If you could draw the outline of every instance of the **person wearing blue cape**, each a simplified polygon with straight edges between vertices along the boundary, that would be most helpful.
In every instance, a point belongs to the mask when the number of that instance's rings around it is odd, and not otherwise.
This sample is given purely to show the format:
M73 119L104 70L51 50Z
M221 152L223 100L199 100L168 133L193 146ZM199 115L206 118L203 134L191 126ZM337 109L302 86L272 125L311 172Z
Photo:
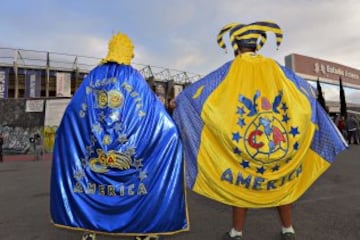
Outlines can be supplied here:
M184 168L182 144L175 124L139 72L130 65L134 47L127 35L119 33L114 35L110 41L108 55L85 78L68 105L56 133L51 174L50 212L53 224L57 227L84 231L83 239L95 239L96 233L112 235L132 236L138 239L157 239L163 235L170 235L190 230L185 191Z
M186 166L186 178L188 187L200 194L233 207L232 228L222 236L224 240L242 240L247 208L258 208L277 207L282 225L280 237L285 240L295 240L295 234L291 217L291 206L334 161L337 154L346 149L347 144L325 111L317 101L315 91L310 85L291 70L270 59L256 53L266 43L268 30L275 33L277 46L279 46L283 38L282 30L276 23L268 21L261 21L248 24L231 23L223 27L218 35L217 41L220 47L226 49L222 36L229 31L229 38L234 50L235 58L186 88L176 99L176 108L173 114L182 136Z

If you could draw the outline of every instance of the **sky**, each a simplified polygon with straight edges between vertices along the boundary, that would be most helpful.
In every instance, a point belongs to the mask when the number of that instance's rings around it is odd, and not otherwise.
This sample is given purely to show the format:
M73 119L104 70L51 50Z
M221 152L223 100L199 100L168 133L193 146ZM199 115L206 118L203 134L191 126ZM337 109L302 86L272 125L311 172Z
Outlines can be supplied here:
M135 57L132 63L156 66L205 75L233 58L231 48L227 55L217 44L216 38L219 31L224 25L234 22L248 24L256 21L267 20L274 21L283 29L284 37L281 45L277 51L273 33L268 33L268 41L259 53L273 58L283 65L285 56L296 53L321 59L360 69L360 27L360 1L356 0L243 0L183 0L179 1L169 0L73 0L2 0L0 19L0 47L47 51L102 58L106 55L108 42L113 33L121 32L127 34L132 40L135 46ZM224 42L229 46L228 35Z

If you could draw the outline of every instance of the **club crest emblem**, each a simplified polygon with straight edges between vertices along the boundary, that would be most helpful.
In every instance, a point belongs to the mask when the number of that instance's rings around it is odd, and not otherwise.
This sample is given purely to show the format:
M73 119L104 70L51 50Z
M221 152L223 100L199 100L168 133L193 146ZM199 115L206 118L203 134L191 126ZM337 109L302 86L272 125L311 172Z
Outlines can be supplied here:
M233 152L240 157L240 163L245 168L255 167L258 173L263 174L267 169L278 170L280 166L290 161L292 152L297 151L299 144L297 140L298 134L300 133L298 127L294 126L289 117L287 104L283 99L283 92L279 91L277 95L271 100L265 96L261 96L260 91L256 91L252 99L243 95L239 95L236 115L238 115L236 127L232 133L232 141L235 145Z
M114 90L112 90L108 92L108 103L110 108L118 108L122 106L124 97L123 96L121 92Z
M102 90L98 92L98 105L103 108L107 106L108 98L107 93L104 91Z
M97 102L100 107L103 108L107 107L112 108L118 108L122 106L123 104L124 97L122 93L119 91L115 90L111 90L107 92L103 90L99 90L97 94Z

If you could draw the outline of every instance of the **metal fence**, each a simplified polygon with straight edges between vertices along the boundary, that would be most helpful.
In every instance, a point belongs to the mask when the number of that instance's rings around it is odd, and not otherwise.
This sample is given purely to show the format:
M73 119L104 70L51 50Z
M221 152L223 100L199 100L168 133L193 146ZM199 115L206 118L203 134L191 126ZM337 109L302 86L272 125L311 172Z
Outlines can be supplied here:
M81 56L69 54L52 52L31 50L7 48L0 48L0 66L24 68L49 69L51 70L88 72L100 63L100 58L85 56ZM145 79L151 78L157 81L173 81L176 83L185 84L194 82L200 79L201 75L196 73L192 73L184 71L162 67L143 64L133 63L132 66L138 70L142 74Z

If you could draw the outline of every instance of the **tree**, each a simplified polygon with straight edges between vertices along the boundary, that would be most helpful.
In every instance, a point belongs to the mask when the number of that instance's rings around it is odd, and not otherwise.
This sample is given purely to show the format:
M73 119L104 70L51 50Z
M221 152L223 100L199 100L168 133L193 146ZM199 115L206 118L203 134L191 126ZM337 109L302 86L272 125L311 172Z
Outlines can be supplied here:
M344 117L344 119L347 119L347 108L346 104L345 93L343 88L341 76L340 79L340 115Z
M324 109L327 113L328 111L326 105L325 100L323 96L322 89L320 84L319 77L317 80L317 99L320 104Z

